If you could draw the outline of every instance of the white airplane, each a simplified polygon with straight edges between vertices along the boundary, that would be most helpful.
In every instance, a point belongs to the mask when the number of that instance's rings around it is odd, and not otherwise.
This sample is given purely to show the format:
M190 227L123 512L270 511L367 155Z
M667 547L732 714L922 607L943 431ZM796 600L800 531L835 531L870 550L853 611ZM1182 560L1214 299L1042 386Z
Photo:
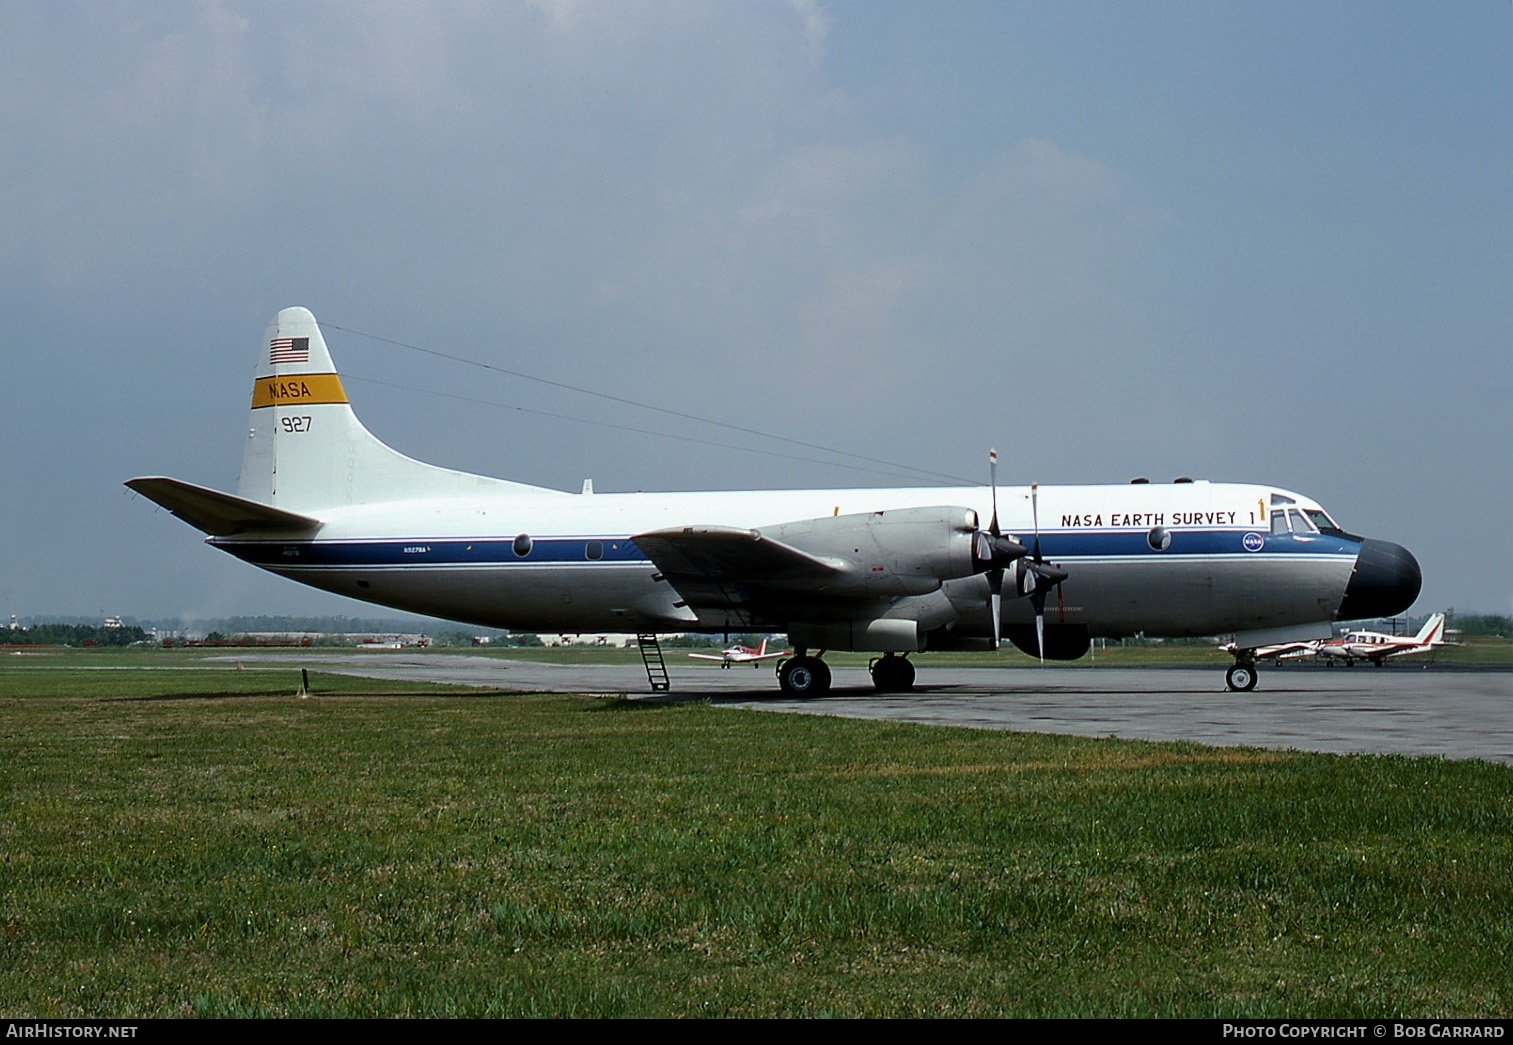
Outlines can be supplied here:
M729 668L732 664L743 663L751 663L755 666L759 666L759 662L771 659L780 659L792 655L792 649L768 653L767 648L768 640L764 638L757 649L738 644L716 653L707 653L693 652L689 653L689 658L721 662L722 668Z
M1335 638L1264 646L1254 651L1255 659L1299 659L1313 657L1352 665L1358 660L1370 660L1379 667L1390 657L1429 652L1450 644L1444 641L1446 618L1445 613L1436 613L1429 618L1416 636L1395 636L1386 633L1359 629L1347 631ZM1234 652L1234 643L1222 647L1229 652Z
M165 477L136 477L125 484L209 535L208 543L260 568L321 589L402 610L485 626L539 632L779 632L797 652L777 665L780 688L791 696L819 696L830 689L825 650L876 652L872 680L882 690L908 690L916 674L908 655L926 650L995 648L1003 636L1031 655L1070 660L1086 654L1092 637L1237 635L1228 686L1249 691L1256 682L1255 650L1268 644L1327 638L1333 621L1395 615L1411 606L1421 587L1420 567L1405 547L1347 534L1313 500L1268 486L1201 482L1030 488L851 489L693 493L575 494L431 466L403 456L372 436L354 414L313 314L292 307L276 315L260 344L240 480L235 495Z
M1388 658L1431 652L1449 644L1445 640L1446 614L1436 613L1430 617L1415 636L1396 636L1381 632L1365 630L1347 630L1339 638L1322 643L1315 650L1319 657L1340 661L1351 667L1358 660L1368 660L1380 668Z

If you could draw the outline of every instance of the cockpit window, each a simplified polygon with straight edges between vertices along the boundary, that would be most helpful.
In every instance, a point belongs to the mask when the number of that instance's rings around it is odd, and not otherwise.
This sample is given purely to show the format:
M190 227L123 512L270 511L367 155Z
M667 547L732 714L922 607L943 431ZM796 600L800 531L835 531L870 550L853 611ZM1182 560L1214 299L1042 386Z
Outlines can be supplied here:
M1273 490L1270 494L1271 511L1270 515L1271 531L1273 535L1321 533L1325 535L1348 538L1352 536L1341 528L1328 513L1319 507L1299 505L1295 498Z
M1309 535L1319 532L1313 517L1320 515L1325 523L1329 519L1320 512L1308 512L1295 508L1275 509L1272 514L1271 530L1274 535L1299 534Z
M1341 535L1344 531L1321 509L1307 509L1306 514L1316 528L1323 533L1333 535Z

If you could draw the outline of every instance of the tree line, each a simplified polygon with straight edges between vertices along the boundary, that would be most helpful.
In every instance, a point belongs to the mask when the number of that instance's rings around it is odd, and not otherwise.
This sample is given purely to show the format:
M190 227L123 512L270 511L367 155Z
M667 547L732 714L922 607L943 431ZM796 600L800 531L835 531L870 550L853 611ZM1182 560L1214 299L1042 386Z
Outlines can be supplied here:
M44 623L0 632L0 644L13 645L96 646L125 646L149 640L151 636L140 627L129 625L113 627L56 623Z

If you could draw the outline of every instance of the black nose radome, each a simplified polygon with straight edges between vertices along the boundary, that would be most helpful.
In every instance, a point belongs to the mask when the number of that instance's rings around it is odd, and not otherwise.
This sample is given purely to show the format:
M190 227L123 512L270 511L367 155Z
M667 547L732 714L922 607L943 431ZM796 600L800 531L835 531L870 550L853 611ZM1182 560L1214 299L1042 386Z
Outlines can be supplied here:
M1413 555L1405 548L1394 543L1371 539L1364 539L1337 615L1338 620L1360 620L1392 616L1406 610L1416 599L1421 589L1422 577L1420 567Z

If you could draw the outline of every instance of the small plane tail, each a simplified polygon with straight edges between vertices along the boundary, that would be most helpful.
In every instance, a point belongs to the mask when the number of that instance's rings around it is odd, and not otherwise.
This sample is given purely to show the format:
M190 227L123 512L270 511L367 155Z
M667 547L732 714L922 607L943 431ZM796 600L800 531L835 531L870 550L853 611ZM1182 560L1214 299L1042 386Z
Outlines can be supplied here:
M269 325L260 346L251 404L251 416L237 493L240 498L292 512L317 515L324 509L425 497L465 496L511 489L531 493L555 492L503 480L470 474L418 462L386 446L363 426L350 405L315 317L303 307L282 309Z
M1436 613L1430 617L1415 638L1415 643L1420 646L1439 646L1444 644L1444 634L1446 626L1446 613Z

